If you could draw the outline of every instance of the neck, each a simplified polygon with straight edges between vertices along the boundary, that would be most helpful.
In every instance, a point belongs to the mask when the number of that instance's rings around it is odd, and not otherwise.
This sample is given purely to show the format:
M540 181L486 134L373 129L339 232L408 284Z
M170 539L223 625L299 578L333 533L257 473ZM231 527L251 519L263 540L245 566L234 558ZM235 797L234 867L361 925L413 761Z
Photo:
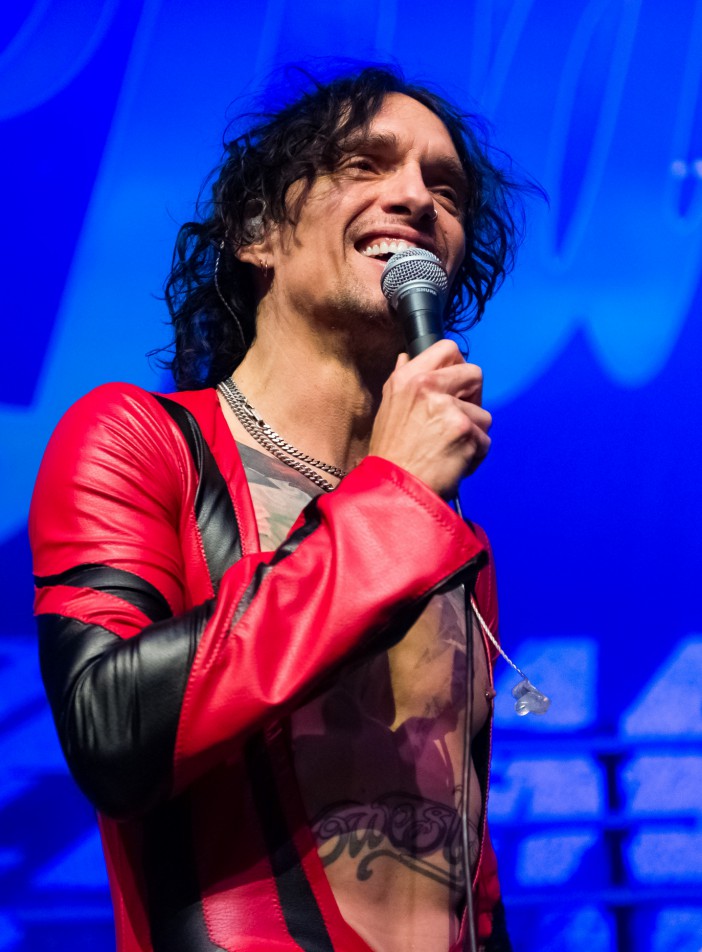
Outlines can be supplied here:
M304 452L348 471L366 455L372 428L385 381L393 369L402 344L394 330L390 334L387 327L375 334L367 328L355 336L346 329L327 326L318 333L308 323L266 320L259 315L256 339L233 375L238 386L263 419L286 440Z

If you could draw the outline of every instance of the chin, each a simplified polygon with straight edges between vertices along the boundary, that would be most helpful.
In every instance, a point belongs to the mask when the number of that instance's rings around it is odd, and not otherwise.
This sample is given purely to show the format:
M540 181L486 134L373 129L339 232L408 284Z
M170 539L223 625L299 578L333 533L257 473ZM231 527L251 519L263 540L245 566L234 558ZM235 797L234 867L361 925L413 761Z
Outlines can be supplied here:
M399 320L396 314L390 307L388 302L382 294L370 294L367 289L356 289L352 291L343 291L336 298L334 303L336 312L347 321L352 318L355 325L382 330L398 332L400 328Z

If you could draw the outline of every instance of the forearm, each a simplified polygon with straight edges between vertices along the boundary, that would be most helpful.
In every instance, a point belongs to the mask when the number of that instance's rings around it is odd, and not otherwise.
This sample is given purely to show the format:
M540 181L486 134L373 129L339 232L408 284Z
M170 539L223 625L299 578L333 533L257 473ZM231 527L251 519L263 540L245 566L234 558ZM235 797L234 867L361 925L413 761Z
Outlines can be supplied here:
M66 605L62 612L39 612L37 618L42 677L53 712L59 739L67 762L78 785L100 811L110 816L123 817L146 810L169 793L172 786L174 748L182 701L195 652L214 605L209 602L184 615L150 624L133 638L125 639L102 625L71 616L72 606ZM106 625L114 621L105 617Z

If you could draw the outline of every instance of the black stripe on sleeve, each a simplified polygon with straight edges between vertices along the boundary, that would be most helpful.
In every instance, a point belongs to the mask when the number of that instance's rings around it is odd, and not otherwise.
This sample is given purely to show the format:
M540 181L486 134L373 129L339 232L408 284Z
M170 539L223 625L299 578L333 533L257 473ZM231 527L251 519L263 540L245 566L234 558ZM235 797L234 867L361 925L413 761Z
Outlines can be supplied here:
M334 947L310 884L302 867L296 847L288 829L284 813L278 795L274 773L269 754L262 736L258 735L248 742L246 750L246 761L249 772L253 797L259 817L277 889L286 926L291 936L304 952L334 952Z
M198 861L193 835L191 797L187 792L167 802L143 819L143 872L146 883L151 939L154 952L226 952L211 940L203 912L202 895L197 873ZM204 849L203 843L197 849Z
M203 436L199 426L193 414L181 405L160 395L154 397L170 416L183 434L198 474L198 486L195 499L195 514L213 587L216 592L226 570L242 557L240 536L234 508L226 483Z
M92 589L113 595L125 601L141 611L153 622L164 620L172 616L172 612L166 599L153 585L131 572L98 563L75 566L61 573L49 576L35 576L34 581L37 588L41 588L58 585Z
M307 505L304 510L305 518L305 522L280 545L270 562L271 566L276 564L289 555L293 554L301 543L307 538L319 527L321 519L320 518L316 496Z
M182 702L200 637L214 610L214 598L184 615L152 624L131 639L124 639L102 627L55 614L37 616L41 672L66 760L78 785L101 813L120 818L141 814L169 794L172 787L174 750Z
M320 520L314 499L306 508L306 522L294 533L282 543L275 552L269 563L262 563L258 565L246 589L239 600L231 623L232 627L238 623L250 605L253 599L271 568L296 551L299 545L318 528Z

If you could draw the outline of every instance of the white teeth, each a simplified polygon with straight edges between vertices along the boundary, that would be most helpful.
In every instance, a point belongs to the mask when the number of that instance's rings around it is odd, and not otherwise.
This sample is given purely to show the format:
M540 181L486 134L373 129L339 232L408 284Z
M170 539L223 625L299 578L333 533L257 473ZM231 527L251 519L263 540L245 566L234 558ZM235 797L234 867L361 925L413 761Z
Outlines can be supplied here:
M365 248L361 253L366 256L373 257L388 254L394 254L398 252L415 246L401 239L393 239L385 240L378 242Z

